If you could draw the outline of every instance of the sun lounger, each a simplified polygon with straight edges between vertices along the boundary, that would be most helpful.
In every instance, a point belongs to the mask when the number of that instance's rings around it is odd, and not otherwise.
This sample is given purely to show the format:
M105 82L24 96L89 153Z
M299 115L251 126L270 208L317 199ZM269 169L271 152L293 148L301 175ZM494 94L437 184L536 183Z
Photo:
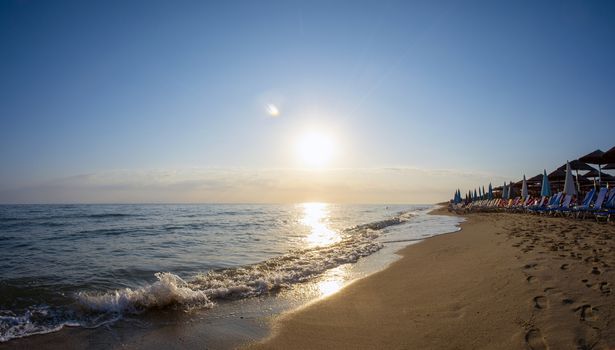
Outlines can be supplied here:
M536 199L533 204L529 206L526 208L526 212L531 213L538 209L543 207L546 205L548 197L544 196L539 199L541 200Z
M569 213L571 209L571 205L573 200L573 195L569 194L565 195L563 200L559 206L555 208L550 210L550 212L554 215L558 215L558 214L563 216L565 213Z
M560 192L555 195L551 197L551 199L547 205L543 207L535 209L535 212L540 213L547 213L550 211L559 207L563 194L564 193Z
M615 188L612 188L604 197L605 201L601 202L599 207L594 206L592 212L597 221L601 218L606 218L607 223L610 219L611 215L615 214ZM606 190L606 188L603 189Z

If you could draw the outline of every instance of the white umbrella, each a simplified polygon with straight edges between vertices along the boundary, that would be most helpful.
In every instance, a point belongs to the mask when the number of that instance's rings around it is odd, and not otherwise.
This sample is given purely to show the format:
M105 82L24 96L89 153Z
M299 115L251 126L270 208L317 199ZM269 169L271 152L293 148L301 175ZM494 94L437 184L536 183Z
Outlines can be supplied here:
M528 190L527 183L525 175L523 175L523 180L522 185L521 196L524 200L527 199L528 195Z
M576 187L574 183L570 165L567 161L564 189L564 194L569 195L576 195Z

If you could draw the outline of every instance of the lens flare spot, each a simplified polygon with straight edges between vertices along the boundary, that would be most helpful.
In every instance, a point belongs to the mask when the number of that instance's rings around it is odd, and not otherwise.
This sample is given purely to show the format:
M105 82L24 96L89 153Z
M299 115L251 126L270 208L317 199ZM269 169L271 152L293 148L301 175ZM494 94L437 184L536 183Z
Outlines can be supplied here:
M268 104L266 107L267 113L272 117L278 117L280 114L278 107L273 104Z

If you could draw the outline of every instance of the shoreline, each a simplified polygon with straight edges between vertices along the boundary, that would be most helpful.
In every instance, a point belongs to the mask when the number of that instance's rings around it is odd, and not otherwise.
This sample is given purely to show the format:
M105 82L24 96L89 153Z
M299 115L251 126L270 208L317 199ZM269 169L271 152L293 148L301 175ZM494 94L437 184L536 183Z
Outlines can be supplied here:
M171 308L156 310L134 316L129 315L111 325L92 329L80 327L66 327L58 331L15 339L0 344L0 349L9 348L69 348L73 349L88 348L112 348L120 346L135 348L199 348L205 345L209 348L222 349L232 348L265 338L271 331L269 321L279 315L302 307L333 293L357 280L382 270L401 257L394 253L402 247L415 244L414 240L409 239L396 242L381 241L386 247L352 264L345 264L328 271L312 281L297 284L292 287L273 294L227 302L221 300L214 309L192 310L188 313ZM452 223L440 223L440 227L431 227L429 222L439 222L443 220L430 220L425 217L426 211L419 215L424 218L412 224L415 228L392 226L387 233L391 239L403 238L408 230L415 232L417 237L438 234L447 225L453 230L456 219L448 220ZM429 206L420 210L431 210L434 206Z
M272 333L264 340L244 345L248 349L321 348L358 349L392 348L527 349L570 349L583 348L606 349L615 347L615 331L610 326L615 320L615 301L611 289L615 281L615 227L587 221L504 213L500 214L469 214L458 235L440 235L403 248L397 253L403 256L383 270L353 282L338 293L277 317L273 320ZM432 213L450 215L444 207Z

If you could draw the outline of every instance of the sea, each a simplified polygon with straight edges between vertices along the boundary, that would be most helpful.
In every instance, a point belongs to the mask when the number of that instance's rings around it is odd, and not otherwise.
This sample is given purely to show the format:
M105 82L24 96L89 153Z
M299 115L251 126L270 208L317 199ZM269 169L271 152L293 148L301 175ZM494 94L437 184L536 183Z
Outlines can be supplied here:
M429 237L459 230L459 217L427 215L434 205L357 205L314 203L294 204L168 204L74 205L0 205L0 343L39 334L56 332L67 327L96 329L102 326L112 327L117 321L167 309L189 313L197 309L200 315L220 314L221 306L255 298L271 298L282 292L312 285L311 294L320 297L334 293L350 281L382 268L395 259L394 250Z

